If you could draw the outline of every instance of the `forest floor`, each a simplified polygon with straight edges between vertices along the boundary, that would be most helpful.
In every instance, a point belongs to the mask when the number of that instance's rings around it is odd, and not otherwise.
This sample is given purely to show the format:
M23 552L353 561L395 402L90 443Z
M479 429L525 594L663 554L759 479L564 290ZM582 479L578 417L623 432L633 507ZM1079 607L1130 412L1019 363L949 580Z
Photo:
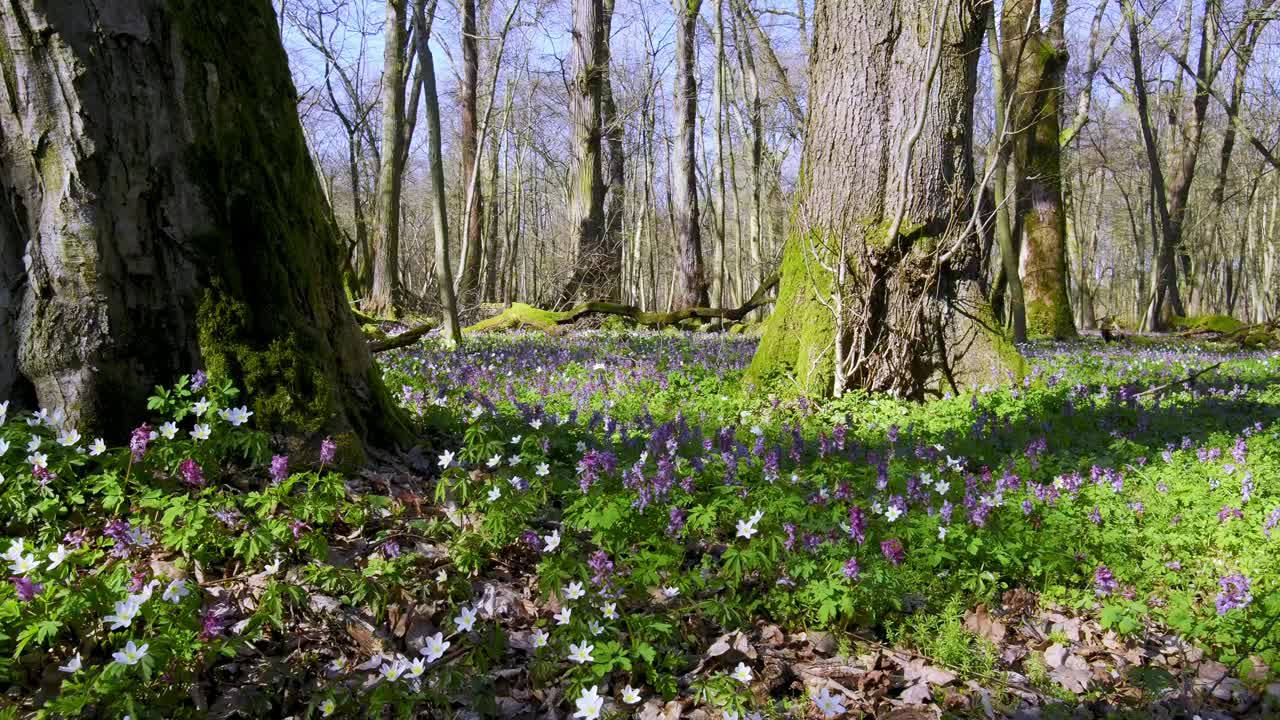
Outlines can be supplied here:
M135 431L132 448L100 449L48 417L0 426L0 492L12 582L0 591L0 716L153 717L725 717L1113 717L1280 717L1280 355L1174 340L1034 345L1027 378L997 377L971 392L915 403L856 395L820 404L772 395L741 380L755 340L736 336L592 331L553 337L536 334L480 336L455 349L432 340L382 356L386 377L429 439L417 451L360 468L291 465L235 409L243 403L230 388L182 384L158 393L151 410L171 421Z

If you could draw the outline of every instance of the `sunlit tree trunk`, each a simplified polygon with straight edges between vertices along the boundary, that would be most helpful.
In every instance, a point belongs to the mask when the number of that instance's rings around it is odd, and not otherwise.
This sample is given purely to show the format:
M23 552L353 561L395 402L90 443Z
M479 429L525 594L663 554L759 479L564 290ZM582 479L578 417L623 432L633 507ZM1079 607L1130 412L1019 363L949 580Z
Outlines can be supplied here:
M463 63L463 82L461 90L461 114L462 124L461 147L461 174L464 185L464 225L466 229L458 279L458 299L465 308L477 303L480 287L480 270L483 247L483 200L480 182L468 182L474 172L480 150L478 107L478 86L479 64L476 10L476 0L461 0L462 21L461 40Z
M423 78L424 107L428 130L429 163L431 180L431 199L436 279L441 301L444 336L455 342L461 342L461 330L450 259L446 191L443 167L441 130L439 102L433 55L428 44L438 0L431 0L430 9L423 13L421 5L416 5L414 21L417 37L416 50Z
M399 159L403 152L406 22L406 0L387 0L382 91L382 148L378 187L378 214L380 229L374 253L375 257L372 286L367 309L378 314L393 315L400 286L399 261L400 208L402 177Z
M708 286L702 251L699 202L697 188L696 147L697 97L696 46L695 30L701 0L676 0L677 19L675 101L675 111L677 124L673 194L673 209L675 221L675 283L672 306L677 308L709 305Z
M602 132L608 151L606 167L607 181L604 202L604 250L603 265L599 271L601 289L598 297L613 299L619 297L622 285L622 261L624 208L626 199L626 175L624 139L624 119L619 115L615 97L614 84L610 70L611 62L610 41L615 0L603 0L601 27L601 94Z
M302 135L293 85L269 0L180 1L142 0L111 6L86 0L14 0L0 14L0 157L0 299L0 396L63 410L75 425L120 436L144 410L152 390L202 366L214 380L228 379L240 386L256 425L292 433L346 432L358 438L387 444L406 432L344 298L339 275L343 252Z
M1021 234L1019 266L1028 334L1062 339L1076 336L1067 288L1066 244L1066 216L1064 211L1061 170L1060 121L1066 54L1063 32L1067 0L1054 0L1053 15L1047 28L1041 28L1039 0L1007 0L1003 7L1004 91L1009 109L1007 124L1013 134L1011 141L1019 177L1010 178L1017 229Z
M975 297L980 247L970 225L973 178L971 151L972 108L978 49L983 33L986 4L905 0L875 5L849 0L834 0L816 4L810 65L812 97L824 99L810 108L801 175L796 228L787 241L782 264L782 287L748 374L757 380L784 376L811 395L827 395L850 386L918 398L938 371L950 375L943 349L978 359L976 342L994 337L989 323L972 332L957 314L990 315ZM1006 356L985 355L995 365ZM995 342L993 350L1007 350L1006 344Z
M561 303L568 303L602 293L611 297L617 292L615 283L610 280L611 255L609 251L604 212L605 186L602 175L601 140L602 91L605 59L604 8L601 0L573 0L572 54L574 74L570 89L570 114L572 125L572 159L569 194L568 219L572 242L577 249L576 267L561 295Z

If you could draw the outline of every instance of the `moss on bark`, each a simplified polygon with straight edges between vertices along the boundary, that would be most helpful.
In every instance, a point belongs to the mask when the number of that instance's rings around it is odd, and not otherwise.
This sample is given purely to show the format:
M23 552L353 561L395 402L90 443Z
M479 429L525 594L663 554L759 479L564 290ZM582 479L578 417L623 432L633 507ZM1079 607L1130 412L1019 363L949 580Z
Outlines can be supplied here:
M768 383L785 378L792 379L802 392L811 396L825 396L831 394L834 375L834 355L832 351L835 325L832 313L816 299L830 297L833 277L821 264L809 261L807 243L794 235L786 244L783 255L781 284L773 313L765 320L761 340L747 372L747 377L759 383Z

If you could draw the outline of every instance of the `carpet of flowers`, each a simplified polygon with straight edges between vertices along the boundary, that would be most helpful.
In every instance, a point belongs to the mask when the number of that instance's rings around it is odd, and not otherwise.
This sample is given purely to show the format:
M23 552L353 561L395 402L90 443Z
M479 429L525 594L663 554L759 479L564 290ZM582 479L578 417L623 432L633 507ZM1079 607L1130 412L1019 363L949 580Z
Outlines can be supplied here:
M527 706L576 718L624 717L681 695L725 717L843 716L849 699L827 688L767 693L750 658L719 666L702 657L709 640L765 619L784 628L870 634L932 651L928 621L1015 590L1087 615L1123 639L1173 632L1261 686L1280 673L1280 358L1188 344L1036 345L1030 374L917 404L856 395L819 404L750 386L741 377L755 343L739 336L588 332L550 338L536 334L473 338L459 349L431 341L384 357L386 377L431 440L407 471L370 472L339 466L331 440L289 458L253 427L252 399L197 375L158 391L148 407L154 420L133 430L125 447L107 447L47 412L19 416L0 403L0 539L7 579L0 600L0 717L409 717L463 708L483 714L514 715L511 687ZM1172 679L1136 702L1148 702L1178 682Z

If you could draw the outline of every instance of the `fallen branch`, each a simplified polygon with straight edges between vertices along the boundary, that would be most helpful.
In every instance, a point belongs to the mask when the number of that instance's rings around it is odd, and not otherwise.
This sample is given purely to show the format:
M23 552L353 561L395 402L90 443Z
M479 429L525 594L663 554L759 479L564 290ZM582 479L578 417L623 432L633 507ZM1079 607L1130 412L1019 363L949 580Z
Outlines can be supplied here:
M765 279L757 290L743 305L737 308L720 308L692 307L669 312L649 312L634 306L602 301L592 301L579 304L569 310L557 312L539 309L522 303L515 303L499 315L484 320L465 329L465 333L481 333L523 327L530 327L549 332L562 325L570 324L585 316L599 314L626 317L642 325L658 327L668 326L693 318L739 321L752 311L770 301L769 291L779 283L780 273L776 272Z
M1222 365L1223 361L1214 364L1190 374L1184 378L1151 388L1137 394L1137 397L1141 397L1158 394L1172 387L1192 382L1198 377L1215 369Z
M381 340L369 343L369 348L372 353L376 353L412 345L428 333L438 327L438 322L428 321L397 335Z

